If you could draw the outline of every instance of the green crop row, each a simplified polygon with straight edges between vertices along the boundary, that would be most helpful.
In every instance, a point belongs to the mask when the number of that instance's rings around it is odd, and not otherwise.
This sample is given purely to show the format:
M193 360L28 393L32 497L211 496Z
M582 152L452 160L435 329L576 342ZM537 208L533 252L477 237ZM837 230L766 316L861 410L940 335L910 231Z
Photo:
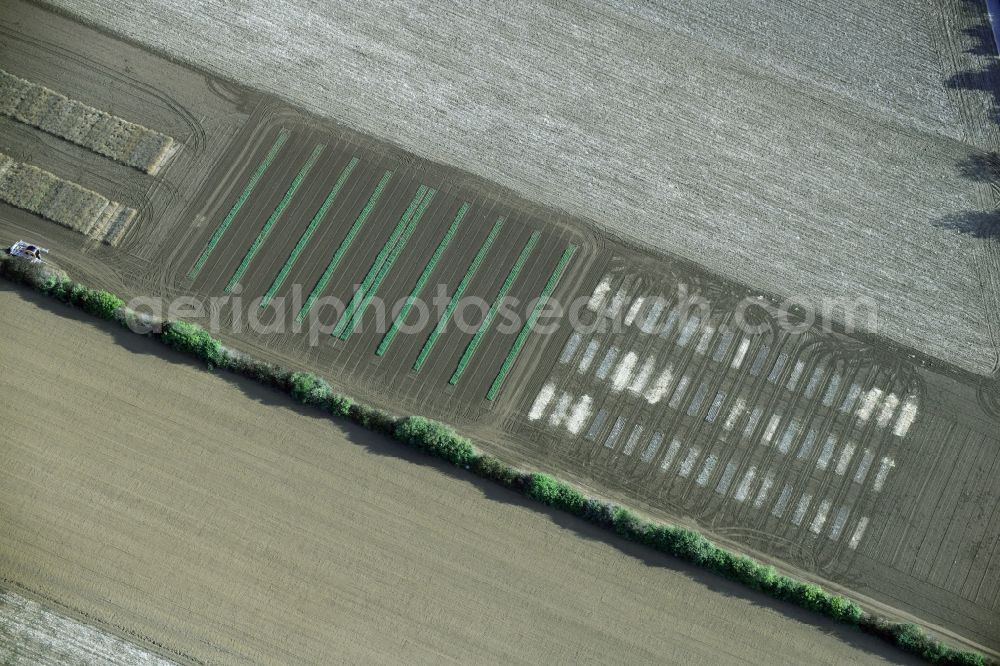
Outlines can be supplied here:
M359 324L367 308L375 297L379 288L407 244L421 218L430 204L436 192L434 189L429 189L406 229L383 264L376 277L367 290L362 301L356 310L350 322L339 337L346 342Z
M402 235L419 205L429 188L425 185L420 185L409 205L374 260L368 271L352 297L330 335L340 337L344 330L353 318L355 312L359 306L370 284L374 281L386 258L395 246L397 240Z
M464 275L448 303L441 317L427 339L418 355L413 367L414 371L419 371L424 363L437 340L443 332L465 290L478 270L486 255L499 234L504 222L504 218L498 218L486 239L483 243Z
M451 225L442 238L416 282L411 292L376 351L376 355L383 356L406 318L415 301L416 301L435 267L456 233L461 222L469 209L470 204L466 202L460 208Z
M351 245L377 203L393 174L393 171L386 170L380 181L368 199L366 204L339 245L333 256L322 274L316 283L296 317L296 321L302 321L328 283L337 267Z
M283 197L265 223L247 251L243 259L224 289L224 293L230 293L242 278L250 263L291 201L303 181L318 159L326 146L321 144L316 146L310 156L297 173Z
M246 201L289 137L289 131L281 129L274 143L247 183L244 189L225 217L188 273L187 278L192 279L196 278L204 266L212 252Z
M483 320L480 326L468 344L452 375L449 380L449 384L456 385L490 326L505 298L528 258L537 243L540 233L536 231L532 233L514 264L511 268L494 301Z
M353 157L343 169L333 187L313 217L294 248L274 279L271 286L266 293L261 302L260 307L265 308L271 301L290 271L298 257L305 247L324 218L337 197L343 186L359 162L358 157Z
M502 384L513 365L518 355L523 347L541 312L556 286L575 251L575 246L569 245L563 253L557 265L550 276L525 324L520 331L503 363L486 396L488 400L494 400Z
M987 662L980 653L957 650L932 637L913 624L895 622L863 611L857 603L843 596L831 594L819 586L789 577L747 556L718 547L695 530L646 520L621 505L586 496L570 484L544 473L521 471L493 456L478 451L471 441L444 424L418 415L399 418L383 410L356 402L350 397L336 393L326 381L309 372L293 372L228 348L201 328L188 322L148 320L141 334L151 334L168 346L205 362L211 368L225 369L289 394L296 400L337 417L342 417L520 493L541 504L569 514L623 538L696 565L768 595L868 632L907 652L937 664L981 666ZM0 276L29 286L106 319L110 318L133 327L139 315L127 309L116 295L92 290L72 282L65 273L44 265L34 265L21 258L0 256ZM93 299L74 300L72 293L98 295Z

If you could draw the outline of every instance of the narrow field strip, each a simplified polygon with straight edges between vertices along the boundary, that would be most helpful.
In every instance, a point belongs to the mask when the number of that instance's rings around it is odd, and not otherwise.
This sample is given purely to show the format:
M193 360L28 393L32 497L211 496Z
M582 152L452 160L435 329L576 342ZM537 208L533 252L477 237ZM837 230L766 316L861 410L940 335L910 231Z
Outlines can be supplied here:
M504 218L498 218L491 231L468 268L452 296L444 312L419 353L413 367L414 371L419 371L440 335L444 330L464 292L473 278L504 224Z
M451 225L443 237L417 280L411 292L387 333L383 338L375 352L377 356L383 356L392 342L399 329L404 322L412 306L417 299L441 257L456 233L471 204L466 202L460 208Z
M262 300L260 307L265 309L283 283L298 257L310 240L319 224L324 218L339 194L343 186L359 162L359 158L353 157L341 172L335 184L301 236L299 240L275 278Z
M285 194L263 226L248 250L243 259L224 289L224 293L230 293L243 277L250 263L280 218L297 191L302 182L306 177L326 147L323 143L316 146L310 156L297 173Z
M569 245L564 251L543 289L537 301L535 306L514 342L498 373L486 395L487 400L491 401L495 399L506 377L523 347L541 312L565 271L568 264L577 248L573 245Z
M124 164L154 175L179 147L173 138L88 105L0 69L0 113Z
M0 152L0 200L113 246L135 218L137 211L102 195L37 167L20 162ZM108 226L114 222L119 227L117 232L109 237Z
M432 187L426 193L417 210L406 229L397 241L394 248L384 262L378 274L367 290L362 301L356 310L351 320L340 337L345 341L350 337L360 322L367 308L376 295L379 288L407 244L420 220L429 206L436 192Z
M478 347L496 315L503 301L537 243L541 233L536 231L532 233L510 271L479 328L467 346L449 381L453 386L457 383Z
M370 285L374 281L386 258L395 246L397 241L406 228L428 189L427 185L420 185L417 190L412 200L372 264L346 308L331 334L335 337L340 337L348 323L352 320L354 314Z
M195 279L204 266L212 252L246 201L291 134L287 130L282 129L268 153L252 175L241 194L230 210L209 241L201 254L187 274L188 279Z
M389 169L383 175L380 181L369 197L366 204L338 247L323 273L317 281L305 302L296 317L296 321L301 322L309 311L314 303L328 283L343 257L346 253L377 203L393 174Z

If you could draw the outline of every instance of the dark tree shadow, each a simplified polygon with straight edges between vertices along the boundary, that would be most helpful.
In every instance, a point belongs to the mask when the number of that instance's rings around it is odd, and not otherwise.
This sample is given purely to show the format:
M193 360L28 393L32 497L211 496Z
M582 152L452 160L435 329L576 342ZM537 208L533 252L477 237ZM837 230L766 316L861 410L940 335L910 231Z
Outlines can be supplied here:
M1000 239L1000 210L995 211L967 211L948 215L932 221L933 226L952 230L981 239Z
M948 214L930 221L933 226L981 239L1000 239L1000 209L992 210L969 210ZM959 174L965 179L987 185L996 192L1000 192L1000 155L996 152L980 152L971 154L957 163L956 168Z
M975 15L975 25L962 31L970 43L963 52L975 57L979 64L979 69L959 72L948 78L946 82L947 87L952 89L981 91L988 94L991 107L988 112L992 121L1000 125L1000 60L997 43L987 9L987 3L982 0L967 0L969 12ZM930 222L933 226L980 239L1000 239L1000 210L968 210L945 215ZM958 162L956 168L960 176L968 180L988 185L996 192L1000 192L1000 152L975 152Z
M957 166L959 174L965 178L979 182L994 183L1000 181L1000 154L994 152L973 154L959 162Z

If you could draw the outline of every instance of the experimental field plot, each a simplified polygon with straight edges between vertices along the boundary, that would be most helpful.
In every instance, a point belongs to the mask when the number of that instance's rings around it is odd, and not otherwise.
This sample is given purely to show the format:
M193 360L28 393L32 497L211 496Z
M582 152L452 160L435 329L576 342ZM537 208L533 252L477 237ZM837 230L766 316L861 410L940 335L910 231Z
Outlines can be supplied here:
M892 595L890 581L944 597L968 617L986 618L997 611L999 557L995 532L1000 502L1000 485L988 477L1000 464L996 433L985 414L965 405L963 419L941 403L947 393L942 378L843 334L791 319L783 326L769 302L668 265L645 271L633 258L617 258L595 285L583 310L582 325L561 335L561 347L553 346L551 370L520 403L526 425L520 432L571 466L658 507L689 516L715 531L834 578L845 576Z
M531 336L549 301L588 260L587 236L505 204L502 198L449 182L447 175L417 170L390 155L380 154L338 135L298 125L263 122L249 131L249 152L236 142L232 151L236 166L222 183L212 183L204 195L205 225L190 236L175 272L197 291L242 299L267 327L296 332L282 342L293 346L319 331L323 348L354 371L360 362L377 363L381 371L397 374L416 387L438 387L448 396L484 409L501 397L526 348L532 357Z

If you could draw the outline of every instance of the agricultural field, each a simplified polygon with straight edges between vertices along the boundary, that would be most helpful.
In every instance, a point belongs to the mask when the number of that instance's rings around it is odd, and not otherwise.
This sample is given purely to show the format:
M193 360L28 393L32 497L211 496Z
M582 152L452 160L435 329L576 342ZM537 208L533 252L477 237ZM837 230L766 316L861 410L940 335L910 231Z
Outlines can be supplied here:
M60 178L49 172L17 161L0 152L0 201L36 214L47 219L113 246L118 244L136 215L136 211L117 202L111 201L97 193Z
M763 596L621 542L576 521L529 506L513 493L474 481L358 428L340 426L248 381L235 383L166 354L162 345L75 317L72 311L0 283L0 309L10 323L0 357L4 404L23 416L7 429L8 462L0 473L0 500L5 508L4 537L0 542L0 572L46 598L54 598L108 627L128 628L132 635L156 637L176 663L265 664L405 661L412 664L460 661L664 663L909 663L872 637L783 608ZM10 625L11 612L0 594L0 629ZM0 631L0 654L11 639Z
M577 149L543 142L515 151L501 130L506 157L488 161L478 143L462 155L435 153L443 164L406 152L413 127L399 126L389 142L326 118L271 96L171 62L34 5L12 2L0 9L5 70L173 138L179 148L158 174L145 173L11 118L0 118L4 154L119 201L137 213L115 248L101 245L20 208L0 203L0 234L40 242L73 277L156 310L157 303L187 304L181 315L258 358L317 373L345 393L398 414L421 414L450 423L486 450L526 469L546 469L593 494L705 532L713 540L855 598L891 618L914 619L946 639L996 655L1000 650L1000 386L985 375L995 358L984 308L992 289L989 239L959 237L933 225L899 242L899 227L875 235L871 216L926 217L932 199L960 209L979 196L940 169L991 139L987 128L954 135L952 92L939 91L924 104L933 49L915 49L916 66L900 62L913 86L880 100L877 73L838 83L823 63L755 65L754 75L779 108L808 107L791 81L819 85L816 143L798 142L783 159L811 166L831 179L819 195L781 181L773 163L756 176L784 193L767 205L788 212L787 228L831 230L802 242L768 226L774 216L720 230L676 217L706 214L666 169L673 213L648 226L668 195L638 186L642 165L626 170L598 132L589 151L606 150L602 169L580 159L593 187L580 196L577 171L543 160ZM345 619L356 589L330 572L324 552L353 562L364 534L334 508L355 506L364 492L333 451L346 442L351 456L389 446L315 420L244 385L260 413L247 412L218 377L197 401L181 388L153 389L139 367L161 361L140 350L129 363L87 368L94 386L126 386L140 400L170 399L129 413L164 436L136 455L115 421L87 426L111 431L78 490L100 494L114 474L138 474L162 494L162 505L139 503L144 484L135 482L101 507L129 498L137 513L115 538L131 543L130 530L173 519L171 537L196 550L229 519L249 523L235 508L211 513L207 496L223 487L233 508L250 504L311 556L295 562L275 539L248 546L236 536L189 570L165 542L171 571L189 574L166 607L119 580L118 608L103 605L105 622L154 636L188 656L203 648L213 661L281 661L285 649L322 663L321 617L334 618L359 637L344 650L362 659L382 637ZM497 543L523 544L503 570L541 590L554 583L539 547L510 532L520 519L494 512L528 510L495 502L475 509L457 489L447 503L436 499L450 481L436 467L398 483L396 462L377 454L363 473L404 487L394 504L373 510L369 523L388 519L405 544L416 538L404 525L433 525L461 505L472 525L509 525L472 530L490 542L423 541L422 552L509 552ZM630 645L630 635L665 637L660 622L685 622L677 606L652 596L681 583L652 579L662 568L605 560L637 605L620 604L620 626L587 609L573 631L605 643L587 654L631 654L639 661L719 645L698 632L719 622L698 616L691 644ZM241 600L275 621L275 636L235 635L222 619L197 641L172 610L210 603L200 590L232 556L254 577L276 560L291 568L291 578L261 579L254 591L218 590L237 609ZM783 323L777 282L801 284L805 295L869 296L879 274L874 325L859 311L860 334L795 308ZM833 165L811 163L798 149L847 161L863 139L844 118L845 99L861 100L849 115L867 118L866 150L898 158L899 173L865 160L857 161L854 208L828 198L845 187ZM569 650L576 638L548 649L537 642L466 636L444 609L469 607L451 587L433 628L448 645L471 641L466 657L517 649ZM110 602L68 578L44 590L10 546L9 579L74 607ZM18 433L24 473L43 458L68 476L87 461L72 441L42 452L28 431ZM314 617L266 606L255 594L302 590L316 575L341 604L310 596ZM199 476L182 487L203 501L194 517L164 512L177 483L195 465ZM385 567L365 574L378 581L399 557L382 531L363 553ZM701 36L692 28L651 47L690 54ZM703 67L734 76L733 53L705 50ZM898 266L854 251L844 238L892 249ZM568 529L543 537L576 552L596 545ZM429 660L432 646L405 626L396 640ZM741 211L731 203L744 173L716 193L715 210ZM504 613L502 637L542 636ZM24 533L19 554L45 550L44 535ZM160 594L178 581L135 568ZM737 89L733 99L762 114L758 93ZM39 388L20 409L56 409ZM735 232L727 269L720 269L717 244ZM199 424L191 433L167 414L173 407ZM690 158L685 172L707 184L713 177ZM916 170L902 136L930 160ZM504 591L506 603L520 608L528 588ZM697 134L709 162L723 149ZM748 149L777 139L737 134ZM303 530L291 516L304 510L317 527ZM66 342L64 365L73 368L78 343ZM372 123L384 112L377 98L370 98ZM136 565L125 546L114 564ZM407 599L426 601L429 588L415 588ZM552 191L521 187L529 176ZM417 512L405 495L428 497ZM256 498L258 485L274 482L274 490ZM941 273L933 290L922 271ZM724 113L717 134L734 131ZM912 268L906 289L893 281ZM715 660L759 657L712 653ZM477 605L484 626L497 620ZM765 49L739 40L728 48ZM509 155L524 157L515 174ZM887 8L879 20L901 18Z
M279 350L296 348L325 368L331 362L366 383L369 367L436 395L433 401L480 416L494 409L508 376L538 351L527 343L549 297L567 297L595 260L596 238L588 230L508 204L498 193L478 190L449 170L419 169L347 132L330 133L328 129L270 110L252 118L222 159L224 180L211 180L185 216L206 221L194 231L181 230L164 261L175 289L227 299L220 308L227 328L246 333ZM502 305L516 303L519 318L514 334L499 333ZM245 304L254 314L254 322L243 316L234 303ZM440 288L442 308L427 307Z
M296 106L509 188L523 197L592 221L603 231L635 245L676 255L736 281L782 296L795 296L818 310L823 300L873 298L882 315L872 332L979 374L990 375L1000 367L1000 250L986 228L997 205L996 174L982 167L1000 144L995 108L995 53L983 3L970 0L927 2L701 0L649 3L506 3L488 12L469 0L317 5L304 0L277 7L258 3L235 15L228 2L130 2L124 8L101 0L48 0L60 9L212 73L282 97Z
M60 612L56 612L35 601L9 590L1 590L0 595L0 661L5 664L28 663L39 666L90 666L97 663L113 666L169 666L173 663L114 635Z
M94 108L4 71L0 69L0 113L92 150L98 153L151 174L157 173L177 147L172 138Z

